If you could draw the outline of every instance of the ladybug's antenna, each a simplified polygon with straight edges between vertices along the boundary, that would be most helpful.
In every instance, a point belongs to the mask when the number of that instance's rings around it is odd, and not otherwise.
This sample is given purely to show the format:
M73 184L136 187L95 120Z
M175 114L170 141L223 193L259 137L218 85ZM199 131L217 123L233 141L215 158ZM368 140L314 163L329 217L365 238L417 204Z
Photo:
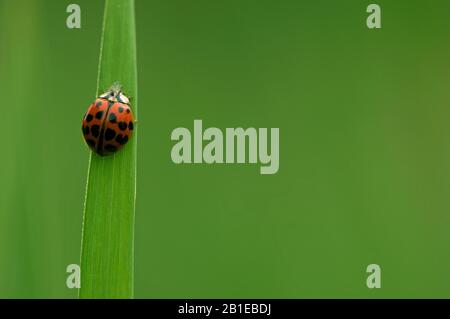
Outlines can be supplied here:
M116 82L114 82L110 89L110 91L114 92L116 96L117 95L121 92L122 85L121 87L121 85L117 80Z

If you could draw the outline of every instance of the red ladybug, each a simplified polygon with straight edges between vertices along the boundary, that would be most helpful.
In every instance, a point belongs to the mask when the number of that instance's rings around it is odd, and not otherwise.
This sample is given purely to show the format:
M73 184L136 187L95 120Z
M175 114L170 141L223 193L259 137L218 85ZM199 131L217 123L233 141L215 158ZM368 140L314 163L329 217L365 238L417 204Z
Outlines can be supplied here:
M84 138L91 150L101 156L111 155L117 151L131 139L132 134L134 127L134 117L129 104L129 100L121 91L120 85L114 84L108 91L100 95L88 109L82 123L82 130Z

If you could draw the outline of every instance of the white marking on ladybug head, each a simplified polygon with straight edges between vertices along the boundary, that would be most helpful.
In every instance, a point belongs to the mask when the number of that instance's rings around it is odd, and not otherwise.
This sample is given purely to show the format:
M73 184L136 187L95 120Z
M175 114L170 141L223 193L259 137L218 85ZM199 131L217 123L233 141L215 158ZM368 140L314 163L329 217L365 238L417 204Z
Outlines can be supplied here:
M122 93L121 89L121 85L117 82L115 82L108 91L104 93L99 96L100 98L105 99L111 102L120 102L125 104L129 104L129 99Z
M117 102L117 93L112 91L107 91L99 96L100 98L105 99L111 102Z
M126 96L121 92L120 92L117 98L118 101L125 104L129 104L129 100L127 96Z
M107 99L110 95L110 91L106 92L100 95L99 97L102 98Z

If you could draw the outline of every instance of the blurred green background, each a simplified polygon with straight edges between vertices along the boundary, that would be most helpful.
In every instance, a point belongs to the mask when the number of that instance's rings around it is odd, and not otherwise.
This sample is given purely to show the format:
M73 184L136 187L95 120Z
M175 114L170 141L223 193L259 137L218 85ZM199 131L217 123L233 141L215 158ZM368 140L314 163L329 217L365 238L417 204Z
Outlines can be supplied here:
M135 296L140 298L239 297L298 298L321 297L450 297L450 61L450 2L445 0L376 1L382 8L382 30L369 30L366 26L366 6L373 1L350 0L280 1L259 0L199 1L136 1L139 75L139 120L135 266ZM0 159L0 297L73 298L78 293L66 287L66 265L79 262L82 213L89 153L80 133L81 119L95 93L103 8L103 1L0 0L0 85L2 113L2 151ZM171 131L178 126L192 127L194 119L202 119L205 127L280 127L280 169L277 175L259 175L259 165L175 165L170 161ZM66 27L66 6L74 1L82 7L82 29L73 31ZM377 262L382 268L382 289L371 290L366 287L366 265Z

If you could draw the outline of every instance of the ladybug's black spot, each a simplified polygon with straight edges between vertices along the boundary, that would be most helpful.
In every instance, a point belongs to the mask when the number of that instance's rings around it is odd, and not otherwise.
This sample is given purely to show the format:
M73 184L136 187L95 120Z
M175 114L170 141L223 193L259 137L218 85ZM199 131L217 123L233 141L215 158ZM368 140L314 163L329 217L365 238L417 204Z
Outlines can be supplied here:
M90 139L86 139L86 143L87 142L89 146L94 147L95 147L95 143L96 144L94 140Z
M126 122L119 122L118 125L120 129L121 130L123 131L127 129L128 126Z
M124 109L122 109L124 108L120 106L118 109L119 113L122 113Z
M101 119L104 113L104 111L100 111L98 112L97 112L95 116L97 119Z
M115 145L110 144L106 144L105 147L106 150L110 152L113 152L117 151L117 147L113 146Z
M83 130L84 135L88 135L89 133L89 126L84 126L82 130Z
M105 140L108 141L113 139L116 135L115 131L113 129L107 128L105 132Z
M124 135L126 136L122 136L120 133L119 136L118 134L115 140L120 144L123 145L127 143L128 141L128 136Z
M109 117L109 121L112 123L116 123L117 122L117 118L115 114L114 113L110 113Z
M98 107L102 106L103 102L101 101L100 101L96 103L96 107Z
M128 124L128 128L131 130L135 129L134 128L134 125L132 121L131 120Z
M93 118L92 114L88 114L86 117L86 121L89 123Z
M130 113L130 109L127 109L126 112L129 113Z
M91 130L91 132L94 137L98 137L100 133L100 126L98 125L92 125Z

